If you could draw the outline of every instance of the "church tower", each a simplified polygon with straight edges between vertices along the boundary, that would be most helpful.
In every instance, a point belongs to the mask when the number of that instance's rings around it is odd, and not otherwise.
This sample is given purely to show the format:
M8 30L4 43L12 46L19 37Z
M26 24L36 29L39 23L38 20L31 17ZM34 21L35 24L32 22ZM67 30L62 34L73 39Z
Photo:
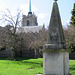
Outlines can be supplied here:
M37 17L32 13L31 8L31 0L29 0L29 11L27 16L25 15L22 16L22 27L27 26L38 26L37 19Z

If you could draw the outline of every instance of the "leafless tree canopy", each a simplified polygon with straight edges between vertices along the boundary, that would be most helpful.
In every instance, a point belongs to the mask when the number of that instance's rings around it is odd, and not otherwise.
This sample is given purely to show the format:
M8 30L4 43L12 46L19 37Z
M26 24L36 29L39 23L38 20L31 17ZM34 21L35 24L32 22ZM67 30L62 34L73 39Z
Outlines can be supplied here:
M65 35L66 39L66 42L70 49L71 48L74 52L75 50L75 26L70 25L68 28L69 29L64 30Z
M21 24L21 11L20 10L16 11L18 12L13 15L15 15L14 17L8 9L7 8L6 12L1 12L2 14L2 18L0 19L2 22L7 24L8 25L10 26L7 26L12 28L9 28L10 31L7 30L4 35L4 37L7 31L9 32L7 33L11 32L10 36L11 36L11 43L9 43L9 46L12 45L12 48L14 52L14 57L16 54L16 42L17 36L16 31L18 26L19 27ZM7 35L8 39L10 39L9 37L8 37ZM5 29L5 28L4 27L4 29ZM6 38L6 37L5 36L5 38ZM3 38L2 37L2 39L3 39ZM6 40L5 39L5 41L6 41Z

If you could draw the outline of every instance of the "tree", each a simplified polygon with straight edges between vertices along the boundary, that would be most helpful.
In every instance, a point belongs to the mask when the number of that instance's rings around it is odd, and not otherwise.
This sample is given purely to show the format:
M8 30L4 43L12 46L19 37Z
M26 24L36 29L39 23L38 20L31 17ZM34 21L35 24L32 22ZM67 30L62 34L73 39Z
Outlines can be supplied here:
M69 29L64 30L66 40L67 46L73 51L71 52L75 52L75 27L71 25L67 28Z
M72 11L72 12L71 23L70 21L71 25L75 26L75 4L74 2L74 7Z
M71 52L75 52L75 2L74 5L72 12L71 11L72 15L70 25L68 28L69 29L64 30L66 39L67 44L71 50L74 50Z
M42 54L40 50L44 49L43 48L43 44L44 46L47 41L47 35L48 31L45 29L43 29L38 32L40 33L31 33L33 34L32 38L33 36L33 40L31 40L29 47L35 51L35 58L39 56L40 57L42 57Z
M10 39L11 41L11 29L10 31L11 26L7 25L9 26L1 27L0 28L0 39L1 37L0 42L0 50L6 49L10 49L11 45L10 43L11 43Z
M21 18L21 12L22 11L18 10L16 15L14 17L8 9L7 8L7 13L3 12L2 13L2 19L1 19L3 22L4 24L6 22L8 24L12 27L11 31L12 31L11 35L12 33L11 37L13 38L11 38L12 44L13 56L16 57L17 48L16 50L17 47L16 46L17 36L16 31L18 26L19 27L20 26Z

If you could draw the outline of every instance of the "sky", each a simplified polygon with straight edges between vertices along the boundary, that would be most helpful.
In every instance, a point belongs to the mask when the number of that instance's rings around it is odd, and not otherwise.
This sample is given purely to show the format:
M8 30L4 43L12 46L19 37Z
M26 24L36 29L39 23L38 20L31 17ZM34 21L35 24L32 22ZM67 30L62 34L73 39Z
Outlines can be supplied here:
M34 13L37 17L39 27L40 25L41 27L44 23L46 28L47 27L48 27L50 21L51 11L52 13L52 8L54 0L31 0L32 9L32 13L33 11ZM14 16L15 12L15 10L16 12L18 8L19 9L23 11L21 12L25 15L27 15L29 10L29 0L0 0L0 11L6 11L4 10L9 9L13 14ZM58 0L57 2L58 4L61 17L62 24L64 28L68 27L66 26L69 25L69 23L71 16L71 12L73 8L73 6L75 2L75 0ZM1 25L0 23L0 26L4 26L5 25Z

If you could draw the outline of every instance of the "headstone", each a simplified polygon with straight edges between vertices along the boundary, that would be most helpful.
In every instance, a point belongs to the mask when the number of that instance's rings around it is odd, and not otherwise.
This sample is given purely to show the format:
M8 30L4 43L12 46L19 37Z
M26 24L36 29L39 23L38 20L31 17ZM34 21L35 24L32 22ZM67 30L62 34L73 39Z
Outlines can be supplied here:
M43 54L43 75L69 75L69 53L67 51L65 42L64 33L63 32L61 20L58 7L57 0L53 0L55 1L53 5L52 13L50 22L49 27L49 28L48 32L49 30L48 35L48 43L44 45Z

